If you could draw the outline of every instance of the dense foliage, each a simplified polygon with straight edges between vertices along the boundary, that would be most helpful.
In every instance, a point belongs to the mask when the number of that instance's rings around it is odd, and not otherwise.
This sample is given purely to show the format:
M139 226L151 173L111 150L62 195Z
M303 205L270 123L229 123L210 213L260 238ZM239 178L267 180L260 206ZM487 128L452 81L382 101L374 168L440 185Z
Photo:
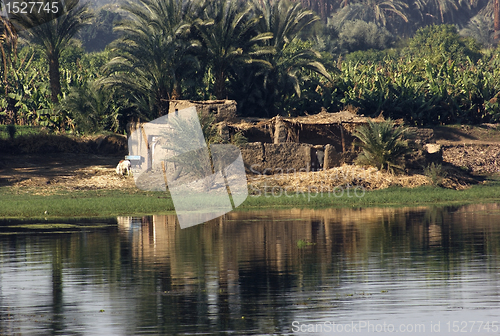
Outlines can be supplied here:
M365 125L358 127L354 134L358 141L362 151L357 158L358 164L374 166L380 170L384 169L392 173L404 170L404 155L410 151L403 137L407 129L401 126L396 126L392 120L388 120L378 123L370 121Z
M359 108L360 113L371 116L383 115L395 119L401 118L413 125L495 122L500 118L498 98L500 91L499 49L494 48L494 39L479 28L491 29L487 4L481 2L467 3L456 1L422 1L418 10L405 2L391 1L350 2L267 0L244 1L206 0L139 0L121 5L108 5L101 9L77 5L67 15L55 18L48 24L18 32L6 19L0 21L1 69L0 123L43 126L51 129L84 133L105 130L122 132L130 119L150 120L166 113L170 99L236 99L239 115L264 117L318 113L323 107L330 111L338 111L349 105ZM32 23L45 18L24 18L25 29Z

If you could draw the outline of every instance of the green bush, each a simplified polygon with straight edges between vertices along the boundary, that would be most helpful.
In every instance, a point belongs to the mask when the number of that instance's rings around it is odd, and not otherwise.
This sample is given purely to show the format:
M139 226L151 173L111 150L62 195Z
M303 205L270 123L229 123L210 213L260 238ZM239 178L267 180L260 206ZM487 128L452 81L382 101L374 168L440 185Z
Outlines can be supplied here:
M481 56L479 45L473 38L459 36L456 26L448 24L443 25L433 25L420 28L416 33L413 38L410 39L408 47L403 50L404 53L416 59L421 58L428 61L433 64L440 64L445 61L465 62L469 59L475 63Z
M338 37L338 41L342 49L348 52L373 49L386 49L394 39L391 33L386 28L377 26L374 22L366 22L362 20L353 20L351 21L346 21L340 26Z
M376 123L369 120L367 125L360 126L353 135L360 140L360 147L363 148L356 161L358 164L374 166L380 170L386 170L392 173L404 170L404 155L409 152L408 143L402 139L407 130L404 126L396 126L392 120L389 119L385 121Z
M424 175L429 178L430 181L433 186L440 186L442 183L447 174L447 172L443 170L443 169L441 164L435 164L434 162L424 168Z

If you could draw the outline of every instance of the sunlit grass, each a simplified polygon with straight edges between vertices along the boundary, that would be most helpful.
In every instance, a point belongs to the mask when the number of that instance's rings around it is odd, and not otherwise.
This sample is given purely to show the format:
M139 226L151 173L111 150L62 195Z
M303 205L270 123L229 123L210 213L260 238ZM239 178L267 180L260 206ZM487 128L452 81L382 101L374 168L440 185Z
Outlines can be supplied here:
M172 200L167 192L145 192L137 190L111 190L67 191L45 196L35 195L28 191L5 187L0 189L0 217L5 218L101 217L125 215L144 215L173 213L174 209ZM266 208L287 208L291 207L308 208L351 207L418 206L500 202L500 181L491 181L486 185L477 185L465 190L460 191L428 186L424 186L412 189L396 187L362 193L359 189L356 194L352 191L345 191L343 195L323 193L289 193L288 195L274 196L270 194L258 196L251 195L237 208L238 210Z
M26 193L10 190L7 187L0 189L0 217L72 217L76 216L101 217L123 215L134 215L143 214L164 213L173 211L173 205L171 199L165 193L157 192L131 192L116 190L82 191L62 192L58 194L45 196Z
M500 183L493 182L488 185L477 185L465 190L454 190L428 186L423 186L411 189L410 188L394 187L386 189L370 191L363 193L358 190L357 193L344 191L342 196L339 191L337 194L319 193L291 193L277 197L269 193L267 195L263 193L259 196L249 196L246 201L242 204L241 208L278 207L308 207L313 208L336 207L359 207L382 206L404 206L421 205L483 203L495 202L500 201Z

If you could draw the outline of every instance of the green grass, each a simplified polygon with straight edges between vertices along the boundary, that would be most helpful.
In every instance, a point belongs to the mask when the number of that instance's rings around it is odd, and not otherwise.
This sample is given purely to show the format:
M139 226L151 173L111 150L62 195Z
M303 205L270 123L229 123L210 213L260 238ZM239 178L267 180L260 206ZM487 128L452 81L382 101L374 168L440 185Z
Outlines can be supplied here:
M132 215L137 216L155 214L162 214L175 213L172 201L168 194L160 192L126 191L115 190L99 191L83 191L67 192L46 196L34 195L27 191L16 190L5 187L0 189L0 218L42 218L107 217ZM275 197L270 194L258 196L249 196L245 202L236 209L244 211L271 208L316 208L343 207L350 208L369 207L445 205L475 203L485 203L500 202L500 181L490 181L489 185L477 185L465 190L460 191L427 186L411 189L398 187L367 192L361 197L357 197L351 190L350 196L346 193L341 197L337 197L332 194L303 194L289 193L289 197L285 196Z
M38 134L43 133L42 127L40 126L21 126L17 125L15 126L16 130L16 134L15 135L16 137L21 136L25 136L34 135ZM9 125L0 125L0 139L9 139L9 134L7 129Z
M139 191L131 193L117 190L95 191L84 191L64 192L59 194L46 196L37 195L33 195L28 192L15 192L8 188L0 188L0 217L7 218L42 218L63 217L67 218L72 217L105 217L123 215L141 215L157 213L166 213L174 211L172 200L165 193L157 192L143 192Z
M301 194L289 193L289 197L284 196L278 197L274 197L269 193L267 198L263 193L260 197L249 196L246 201L242 204L241 208L297 207L314 208L339 207L362 207L385 206L411 206L442 205L476 203L485 203L500 202L500 183L496 182L492 182L488 185L477 185L465 190L454 190L428 186L424 186L412 189L399 187L394 187L382 190L368 191L362 197L357 197L351 190L350 197L345 191L343 196L337 197L332 194L329 197L328 193L318 194ZM357 193L361 196L362 192Z

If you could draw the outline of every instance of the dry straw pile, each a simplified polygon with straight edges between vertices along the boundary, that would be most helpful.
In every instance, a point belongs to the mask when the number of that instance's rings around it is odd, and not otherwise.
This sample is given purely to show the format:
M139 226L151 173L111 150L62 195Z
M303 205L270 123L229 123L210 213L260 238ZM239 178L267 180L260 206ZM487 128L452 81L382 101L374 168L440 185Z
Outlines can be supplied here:
M268 188L277 187L300 192L304 192L314 190L320 192L325 192L332 191L337 187L362 187L367 190L382 189L392 186L399 186L412 188L430 184L429 180L426 176L418 174L410 175L395 175L380 171L375 168L371 167L366 168L354 165L343 165L343 166L330 169L324 171L306 172L298 172L270 175L259 175L249 177L249 184L256 190L262 190L262 188Z

